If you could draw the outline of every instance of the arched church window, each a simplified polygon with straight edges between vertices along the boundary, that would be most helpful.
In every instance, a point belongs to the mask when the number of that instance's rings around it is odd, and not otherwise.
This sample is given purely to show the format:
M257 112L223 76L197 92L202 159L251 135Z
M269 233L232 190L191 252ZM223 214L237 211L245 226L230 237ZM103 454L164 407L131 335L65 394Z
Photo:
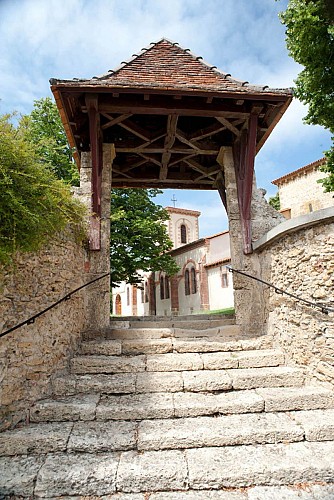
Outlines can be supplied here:
M181 243L187 243L187 229L185 225L186 224L181 224L180 228L181 238Z
M190 295L190 274L188 269L186 269L185 272L185 295Z
M170 292L169 277L167 276L165 276L165 298L168 299L170 298Z
M115 303L115 311L116 315L120 315L122 314L121 297L118 293L116 296Z
M196 295L197 291L196 272L194 267L192 267L191 270L191 293Z
M161 275L160 280L160 298L162 301L165 297L164 288L164 279Z

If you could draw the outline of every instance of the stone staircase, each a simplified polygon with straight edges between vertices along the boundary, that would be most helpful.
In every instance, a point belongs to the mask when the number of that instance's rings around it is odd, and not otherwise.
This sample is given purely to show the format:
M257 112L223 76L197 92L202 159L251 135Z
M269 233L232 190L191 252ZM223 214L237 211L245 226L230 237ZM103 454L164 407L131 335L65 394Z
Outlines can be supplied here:
M30 409L30 424L0 434L0 498L94 499L137 500L235 500L334 499L334 391L323 387L304 384L304 374L300 368L286 366L283 353L271 346L267 338L241 338L231 318L199 317L152 320L121 319L102 335L90 333L85 336L80 351L71 361L69 372L53 379L53 398L40 400Z

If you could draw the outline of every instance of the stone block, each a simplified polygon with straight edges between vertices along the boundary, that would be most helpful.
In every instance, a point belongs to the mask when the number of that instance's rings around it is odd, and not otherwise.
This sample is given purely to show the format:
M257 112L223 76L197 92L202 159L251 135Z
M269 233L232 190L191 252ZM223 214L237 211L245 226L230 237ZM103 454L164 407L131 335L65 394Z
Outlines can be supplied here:
M128 340L122 340L122 354L128 355L147 354L162 354L172 352L173 348L172 344L172 340L167 338L167 339Z
M174 335L174 328L131 328L129 329L113 329L107 332L107 338L132 340L136 339L140 340L145 339L150 339L169 338Z
M33 498L35 482L38 473L46 458L42 456L31 456L29 457L0 457L0 498L12 498L12 499L24 497Z
M39 454L62 451L66 450L68 439L73 426L73 423L63 423L41 424L31 425L0 433L0 456L13 455L35 454Z
M210 490L202 491L190 490L182 492L181 491L169 492L164 492L154 493L150 495L149 500L248 500L247 492L235 491L221 491L208 491Z
M324 441L329 440L334 441L334 409L329 409L325 410L312 410L306 411L292 412L291 415L295 420L304 429L305 433L305 439L309 441Z
M253 391L240 391L218 394L184 393L174 393L175 417L188 417L204 415L225 414L242 413L261 412L264 408L263 398L258 395Z
M78 375L77 378L76 388L79 393L95 392L103 394L131 393L135 392L136 378L136 374L124 373L117 373L115 374L106 374Z
M181 353L192 352L204 353L209 352L221 352L234 351L241 350L241 345L239 341L227 341L225 337L220 337L204 338L201 337L197 338L189 338L179 339L177 338L173 339L173 346L174 350Z
M255 391L264 398L265 406L265 411L279 411L302 410L321 409L334 408L334 391L319 387L305 386L307 387L293 388L260 388Z
M93 356L87 355L85 356L77 356L71 360L71 372L76 374L99 373L136 373L139 371L145 371L145 366L146 356L138 356L128 357L124 356L120 357L116 356Z
M146 421L139 423L138 438L138 450L148 450L209 447L214 446L220 447L224 446L302 441L304 437L303 429L287 416L280 414L247 414L212 417L203 417L180 419Z
M181 372L144 372L142 373L138 373L137 377L136 386L136 392L143 393L166 392L175 392L182 391L184 386Z
M289 486L267 487L263 486L251 488L248 491L248 500L332 500L334 497L334 486L330 485L314 485L311 484L307 485L303 485L302 489L299 485L293 486Z
M106 396L102 397L96 412L96 418L99 420L114 420L118 419L131 420L141 419L162 418L169 418L174 416L174 411L173 398L172 394L156 393L150 394L141 394L121 396Z
M35 491L36 497L43 498L53 496L57 497L67 495L71 496L76 495L92 495L96 496L109 494L115 492L115 485L117 469L119 458L119 453L100 453L96 455L82 453L78 454L60 454L48 455L43 466L38 473Z
M30 419L32 422L63 421L90 420L95 419L96 406L99 400L99 395L90 394L90 395L71 396L64 398L53 399L48 399L37 402L30 410Z
M185 450L189 473L189 486L194 489L232 487L246 487L254 485L285 485L312 481L327 482L332 480L334 471L334 449L332 443L301 443L256 445L258 446L242 446L218 448L206 448Z
M233 368L238 368L238 361L234 353L226 352L215 352L213 353L205 353L201 355L203 361L204 369L211 370L217 370Z
M122 351L121 341L117 340L100 340L96 341L90 341L82 342L81 347L81 354L86 355L84 354L93 355L120 355Z
M74 395L76 391L76 377L73 375L65 375L63 376L59 376L53 379L52 384L52 390L53 394L57 396Z
M232 389L232 383L231 379L228 375L225 370L202 370L198 371L188 371L182 372L183 382L185 391L199 392L202 391L217 391L228 390Z
M130 422L99 422L96 421L92 422L78 422L74 424L68 443L68 450L71 452L78 452L97 453L110 451L127 450L133 449L136 445L136 434L137 424Z
M133 451L122 453L118 469L116 486L118 490L126 492L182 490L187 488L187 465L182 451L168 450L165 451L151 451L140 453Z
M264 368L253 368L228 370L228 373L232 380L233 388L236 389L248 389L262 387L302 386L304 379L303 373L299 368L281 367L272 367L268 368Z
M203 369L203 363L200 355L196 353L186 353L182 354L174 353L168 353L170 354L154 355L147 355L147 371L153 372L172 371L198 370Z
M285 361L284 354L277 350L273 349L264 350L250 350L234 354L238 361L238 368L272 367L282 365Z

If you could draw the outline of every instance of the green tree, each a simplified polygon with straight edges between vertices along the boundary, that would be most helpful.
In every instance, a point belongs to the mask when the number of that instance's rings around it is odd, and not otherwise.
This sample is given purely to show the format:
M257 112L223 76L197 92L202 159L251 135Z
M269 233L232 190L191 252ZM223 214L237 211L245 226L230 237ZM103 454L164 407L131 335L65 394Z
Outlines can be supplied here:
M56 104L48 97L34 101L34 108L30 115L25 115L21 118L20 125L21 132L33 145L37 153L44 162L46 166L52 170L58 179L62 179L67 183L77 186L79 185L79 176L77 168L73 160L73 150L68 144L66 134L62 124Z
M321 125L334 134L334 6L332 0L289 0L288 7L280 16L286 27L286 41L289 52L293 59L305 68L297 76L295 92L296 97L310 106L304 122L311 124ZM334 191L334 144L331 149L325 153L328 163L321 169L329 174L322 182L326 191Z
M10 115L0 116L0 188L1 192L0 201L0 263L9 263L16 251L36 251L56 234L70 224L77 230L78 237L84 238L84 207L72 197L69 186L55 177L50 168L46 168L30 142L29 143L19 129L16 129L10 121Z
M275 210L279 211L280 209L280 203L279 192L277 192L276 195L269 198L269 205L271 205Z
M164 270L169 275L175 274L179 269L172 257L166 252L173 248L164 223L169 217L167 211L160 206L155 204L152 200L161 191L154 189L113 189L111 199L111 246L110 250L111 268L111 281L113 285L123 281L132 284L140 283L142 279L137 270L150 271Z

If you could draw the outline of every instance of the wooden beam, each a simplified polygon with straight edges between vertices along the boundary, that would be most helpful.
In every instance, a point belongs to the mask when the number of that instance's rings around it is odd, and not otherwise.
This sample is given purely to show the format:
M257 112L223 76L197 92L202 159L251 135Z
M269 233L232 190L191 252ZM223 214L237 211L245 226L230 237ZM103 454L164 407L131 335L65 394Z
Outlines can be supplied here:
M215 118L227 128L231 131L238 137L240 136L240 131L232 124L225 118L221 116L218 116Z
M125 121L127 122L120 122L119 125L133 134L146 141L150 140L150 133L145 129L139 126L135 123L129 120Z
M167 178L168 170L168 165L172 154L170 150L174 144L176 136L176 130L178 118L178 115L169 115L167 119L167 131L164 143L165 150L162 154L161 166L159 176L159 180L164 180Z
M201 129L188 135L189 140L200 140L204 138L209 137L218 133L226 129L226 127L221 124L215 123L204 129Z
M223 204L227 214L228 212L227 204L226 189L224 179L222 172L220 172L216 179L216 186Z
M234 159L236 174L237 190L243 241L243 249L245 254L252 254L251 233L251 205L254 169L254 162L256 151L257 128L258 116L255 112L250 115L248 130L243 129L239 140L235 141L233 147Z
M110 120L110 121L100 127L104 130L117 124L119 124L123 121L132 116L132 114L123 114L115 118L106 113L103 113L103 116Z
M150 147L145 148L141 147L132 148L124 147L116 147L116 151L119 155L119 153L124 153L147 154L163 154L166 150L162 147L158 148ZM219 153L219 149L201 149L197 150L193 149L185 149L178 147L174 147L168 150L173 154L190 154L195 152L199 155L216 155Z
M89 122L90 144L92 168L92 212L93 212L90 223L90 250L100 250L101 248L100 228L101 206L101 196L102 174L103 159L102 154L102 140L100 128L100 116L98 110L98 96L93 94L88 94L85 98L88 114Z

